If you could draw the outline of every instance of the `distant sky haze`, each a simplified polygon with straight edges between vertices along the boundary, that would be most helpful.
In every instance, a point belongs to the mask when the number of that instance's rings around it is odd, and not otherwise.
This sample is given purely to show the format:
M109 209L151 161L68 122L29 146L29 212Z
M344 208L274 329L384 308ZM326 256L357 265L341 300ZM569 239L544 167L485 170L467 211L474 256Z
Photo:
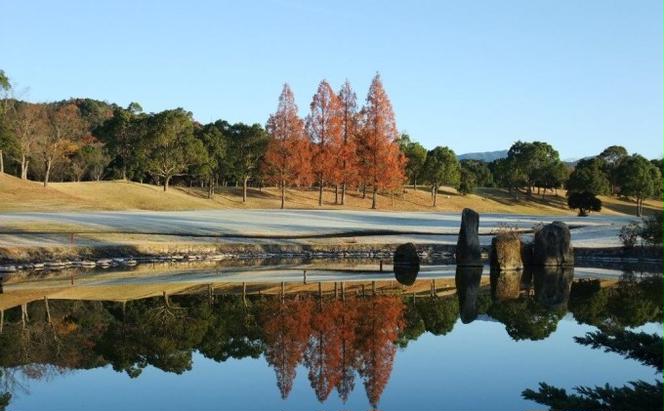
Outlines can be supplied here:
M615 143L651 158L663 156L663 13L661 0L421 1L348 1L314 2L289 0L255 1L0 1L0 66L16 84L18 96L31 101L47 101L86 96L124 105L137 100L148 113L178 107L192 111L197 121L265 122L276 106L283 82L290 83L303 116L321 79L327 79L336 90L347 77L363 103L371 79L378 70L393 104L399 128L429 148L444 144L459 153L507 149L516 139L547 141L560 151L562 159L590 156Z

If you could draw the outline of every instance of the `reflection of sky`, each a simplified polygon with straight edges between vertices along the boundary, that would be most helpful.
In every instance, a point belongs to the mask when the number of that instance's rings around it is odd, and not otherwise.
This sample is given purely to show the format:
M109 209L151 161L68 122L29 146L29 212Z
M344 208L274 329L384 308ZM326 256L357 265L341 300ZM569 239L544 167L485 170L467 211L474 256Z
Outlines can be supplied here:
M501 322L479 321L464 325L458 320L453 331L445 336L422 335L417 341L411 341L406 349L397 352L392 375L379 404L380 410L483 410L511 410L543 407L522 400L519 393L526 388L536 388L538 382L543 381L568 389L578 385L621 385L631 380L642 379L649 382L662 377L650 368L616 354L606 353L576 344L572 337L582 335L595 328L577 324L569 313L558 325L557 331L543 341L513 341L507 334ZM196 354L192 371L180 375L165 373L149 366L138 379L132 380L125 374L115 372L109 367L57 376L48 382L40 381L30 383L31 394L16 394L9 409L100 410L113 409L160 410L205 409L259 410L274 409L302 410L327 409L370 409L360 377L347 404L343 405L334 391L323 405L317 401L307 379L307 371L300 366L292 392L286 401L282 401L277 389L274 371L268 367L263 358L257 359L230 360L220 364ZM638 331L663 333L661 324L647 324Z

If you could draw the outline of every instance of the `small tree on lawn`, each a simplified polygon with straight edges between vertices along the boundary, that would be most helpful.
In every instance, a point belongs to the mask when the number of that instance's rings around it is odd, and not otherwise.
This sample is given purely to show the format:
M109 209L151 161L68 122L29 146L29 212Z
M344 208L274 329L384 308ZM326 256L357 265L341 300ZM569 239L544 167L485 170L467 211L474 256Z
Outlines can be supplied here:
M601 211L602 203L600 199L596 197L593 193L586 191L582 192L573 192L569 194L568 199L568 205L570 209L579 209L578 216L587 216L589 211Z

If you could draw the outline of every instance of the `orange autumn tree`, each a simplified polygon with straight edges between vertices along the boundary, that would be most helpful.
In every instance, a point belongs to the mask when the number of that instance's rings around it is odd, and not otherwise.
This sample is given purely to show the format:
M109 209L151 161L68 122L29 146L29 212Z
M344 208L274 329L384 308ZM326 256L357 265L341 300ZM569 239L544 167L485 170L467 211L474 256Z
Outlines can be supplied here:
M298 109L295 103L293 94L288 84L284 84L283 90L280 96L277 111L269 117L266 128L270 137L264 159L263 168L263 176L267 181L277 184L281 191L281 209L285 207L285 190L287 185L304 185L309 183L311 179L311 151L309 142L305 136L304 123L298 116Z
M341 106L341 112L342 132L341 145L338 153L337 162L338 171L337 176L338 182L335 188L335 203L337 203L336 195L338 186L341 185L341 205L345 205L345 198L348 185L358 182L358 170L359 164L357 160L357 147L356 142L358 130L358 116L356 98L356 94L352 89L348 80L346 80L339 91L338 99Z
M275 370L279 390L283 399L287 398L292 388L296 373L296 367L302 359L310 336L310 317L313 305L310 299L281 301L276 299L267 303L266 307L262 310L263 314L261 318L265 344L265 359Z
M384 89L379 75L377 74L372 81L366 101L366 104L362 111L362 127L358 142L358 154L363 174L372 187L372 209L376 208L376 197L379 189L395 190L403 183L405 176L405 159L398 146L399 135L391 103Z
M396 352L396 342L404 325L403 303L399 296L376 296L360 302L360 312L357 334L358 370L363 380L368 399L372 407L376 408L391 373Z
M338 181L339 170L337 161L341 147L342 131L342 113L339 99L327 81L322 80L310 105L310 113L307 117L306 126L312 149L312 170L319 188L318 206L322 205L324 187L326 183Z

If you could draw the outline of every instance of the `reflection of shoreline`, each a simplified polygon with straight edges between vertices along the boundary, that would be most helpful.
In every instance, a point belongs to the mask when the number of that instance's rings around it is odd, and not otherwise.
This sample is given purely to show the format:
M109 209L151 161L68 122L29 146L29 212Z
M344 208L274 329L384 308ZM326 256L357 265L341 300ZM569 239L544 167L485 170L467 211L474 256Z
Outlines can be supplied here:
M214 273L192 280L190 273L182 273L163 277L157 276L135 277L134 272L120 273L110 273L97 276L81 276L47 279L5 284L0 295L0 311L34 301L41 301L46 297L52 300L127 301L166 295L198 294L259 295L300 294L315 294L321 293L326 296L359 295L371 295L375 293L381 295L414 295L418 298L432 295L441 296L452 295L458 291L454 276L417 278L411 286L401 285L394 278L392 273L373 273L382 274L383 279L371 280L352 279L341 281L326 280L316 281L316 271L308 269L307 274L307 281L305 285L302 270L297 270L299 280L278 282L268 281L229 281L224 273L218 274ZM487 273L481 275L478 286L488 293L491 276ZM602 287L613 286L618 282L619 278L609 278L600 280ZM522 288L519 292L526 292Z
M551 335L568 309L577 321L600 327L634 327L646 322L661 321L661 276L645 277L639 281L627 276L619 282L579 279L568 288L565 272L533 273L533 281L523 281L520 295L509 293L500 298L491 292L490 278L460 269L455 279L417 280L413 287L405 288L393 281L376 282L375 294L372 282L356 282L342 294L338 282L336 299L332 283L318 283L283 285L269 284L243 296L241 284L227 284L232 288L208 291L204 286L178 293L118 302L42 299L3 311L0 332L0 370L27 366L48 369L87 369L111 365L114 370L137 378L148 364L166 372L183 373L192 369L192 353L196 351L217 362L263 355L276 373L278 386L283 396L288 397L298 365L305 365L313 391L322 403L335 389L343 400L353 390L355 378L362 381L370 403L377 406L390 375L397 346L404 348L425 332L441 337L477 318L491 318L505 325L505 331L514 340L542 340ZM540 281L539 275L560 277L561 281Z

